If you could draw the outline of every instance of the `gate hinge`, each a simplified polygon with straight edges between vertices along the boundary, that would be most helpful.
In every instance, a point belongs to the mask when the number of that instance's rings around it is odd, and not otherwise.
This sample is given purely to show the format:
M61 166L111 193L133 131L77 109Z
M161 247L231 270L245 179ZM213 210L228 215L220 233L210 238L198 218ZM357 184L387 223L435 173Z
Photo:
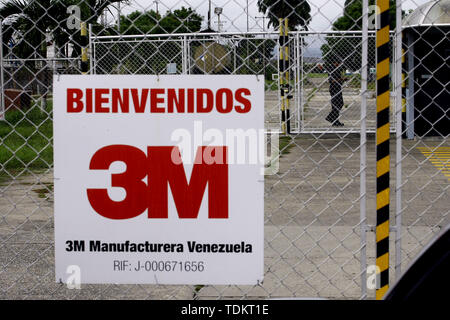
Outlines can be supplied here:
M372 225L366 225L365 227L365 231L368 232L376 232L376 226ZM389 232L397 232L397 227L395 226L390 226L389 230L391 231Z

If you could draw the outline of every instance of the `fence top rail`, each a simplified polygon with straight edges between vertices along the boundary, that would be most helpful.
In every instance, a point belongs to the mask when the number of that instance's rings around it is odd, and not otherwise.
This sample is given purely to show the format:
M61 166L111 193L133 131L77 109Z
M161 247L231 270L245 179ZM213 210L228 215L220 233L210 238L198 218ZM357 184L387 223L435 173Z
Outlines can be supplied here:
M276 31L268 31L264 32L223 32L219 33L215 32L203 33L181 33L159 34L148 34L126 35L106 35L108 36L91 35L91 40L114 39L136 39L159 38L190 38L213 37L221 37L244 36L260 35L263 36L271 35L278 36L280 32ZM289 34L294 35L362 35L364 31L360 30L356 30L354 31L290 31ZM369 30L368 33L371 34L375 34L377 30ZM395 31L390 31L391 34L395 34Z
M80 60L81 58L60 57L58 57L58 58L52 57L54 58L3 58L3 61L71 61Z

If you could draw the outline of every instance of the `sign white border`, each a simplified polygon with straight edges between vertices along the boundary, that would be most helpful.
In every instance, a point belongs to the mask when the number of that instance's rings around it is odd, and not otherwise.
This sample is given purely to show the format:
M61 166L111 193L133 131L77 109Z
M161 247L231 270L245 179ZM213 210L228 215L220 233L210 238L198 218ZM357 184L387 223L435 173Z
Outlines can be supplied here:
M264 271L264 204L263 161L229 164L229 219L208 219L208 188L206 188L197 219L179 219L169 187L169 219L148 219L146 211L133 219L119 220L107 219L94 211L87 197L87 188L108 188L108 193L113 200L120 201L127 195L121 188L111 188L111 173L120 173L126 169L123 163L113 162L108 170L89 170L90 161L94 153L103 147L111 145L129 145L146 152L148 146L172 146L178 143L173 141L173 131L184 130L191 133L192 140L198 140L198 123L202 125L200 136L204 139L207 132L221 132L225 138L227 130L241 130L245 133L264 130L264 76L230 75L211 76L195 75L185 76L113 75L66 75L54 77L54 151L55 201L55 250L56 280L65 282L71 279L73 266L79 267L81 283L124 283L171 284L222 284L253 285L262 282ZM221 88L227 88L234 92L240 88L246 88L252 93L247 97L251 103L251 111L244 113L220 113L215 109L208 113L151 113L148 105L145 113L107 113L67 112L67 88L77 88L83 90L85 98L87 88L134 88L140 90L146 88L207 88L215 92ZM90 240L105 243L179 243L183 244L183 252L91 252ZM241 243L251 246L251 252L217 253L188 252L188 241L206 244L230 244L242 247ZM149 262L169 261L182 262L179 269L170 271L136 270L139 263L144 264ZM198 272L182 270L186 262L198 262L203 261L204 271ZM67 251L68 241L84 241L84 251ZM183 154L184 167L188 181L194 164L186 162ZM192 141L192 150L206 141ZM110 100L101 104L105 108L111 108ZM215 145L214 137L210 136L210 144ZM167 107L162 101L161 108Z

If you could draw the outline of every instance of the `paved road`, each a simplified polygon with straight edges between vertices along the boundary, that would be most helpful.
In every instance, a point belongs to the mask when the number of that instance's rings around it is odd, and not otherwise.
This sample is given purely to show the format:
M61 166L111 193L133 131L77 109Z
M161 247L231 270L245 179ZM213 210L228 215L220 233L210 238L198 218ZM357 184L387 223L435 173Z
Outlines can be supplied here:
M232 298L244 296L258 298L319 296L329 298L360 298L360 222L359 137L316 139L312 136L300 136L291 142L295 145L281 159L279 173L265 178L265 280L262 286L208 286L198 290L199 297L209 299L218 296ZM54 283L54 272L52 172L24 176L0 186L0 298L104 298L128 298L132 299L147 298L165 299L174 298L192 299L195 289L189 286L83 285L81 290L67 290L63 284ZM403 160L403 233L402 250L404 267L439 228L450 221L448 210L449 180L418 147L431 146L450 147L450 142L434 139L423 141L404 141L404 152L408 153ZM375 224L375 150L374 141L370 140L367 146L367 225ZM367 231L367 248L368 264L374 263L374 232ZM395 221L395 195L392 191L391 221ZM395 168L392 162L391 191L395 189ZM394 234L391 234L391 252L394 252ZM392 159L395 159L395 145L391 143ZM373 297L374 291L370 290L369 297Z

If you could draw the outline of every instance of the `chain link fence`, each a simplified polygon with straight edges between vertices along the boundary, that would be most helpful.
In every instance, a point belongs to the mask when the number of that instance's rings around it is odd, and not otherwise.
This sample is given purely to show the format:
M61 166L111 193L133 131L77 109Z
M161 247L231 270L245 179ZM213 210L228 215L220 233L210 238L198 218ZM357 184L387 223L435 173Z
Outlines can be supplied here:
M375 265L376 174L375 134L376 130L376 82L375 31L369 30L365 36L362 7L367 1L282 1L220 1L190 0L182 4L168 0L156 1L150 4L144 1L56 1L27 0L23 1L4 1L0 6L1 30L0 78L2 89L0 119L0 298L5 299L198 299L306 297L369 299L375 298L375 283L371 267ZM280 137L280 171L274 175L265 177L265 275L263 284L255 286L92 285L83 283L80 289L68 289L65 283L56 283L54 273L53 166L53 110L52 79L60 74L81 74L81 48L83 43L79 28L80 20L89 23L89 74L254 74L265 78L265 126L267 130L281 131L280 45L277 20L281 17L289 17L289 89L291 133ZM417 254L442 227L450 223L448 189L450 177L449 108L449 1L405 1L391 2L391 107L391 144L390 283L394 283ZM338 115L344 126L333 125L326 119L334 108L340 109ZM402 9L403 29L396 29L396 4ZM338 78L343 88L334 93L329 84ZM343 103L336 105L333 96L341 94ZM214 7L224 8L221 16L213 13ZM370 29L371 11L369 7L366 26Z

